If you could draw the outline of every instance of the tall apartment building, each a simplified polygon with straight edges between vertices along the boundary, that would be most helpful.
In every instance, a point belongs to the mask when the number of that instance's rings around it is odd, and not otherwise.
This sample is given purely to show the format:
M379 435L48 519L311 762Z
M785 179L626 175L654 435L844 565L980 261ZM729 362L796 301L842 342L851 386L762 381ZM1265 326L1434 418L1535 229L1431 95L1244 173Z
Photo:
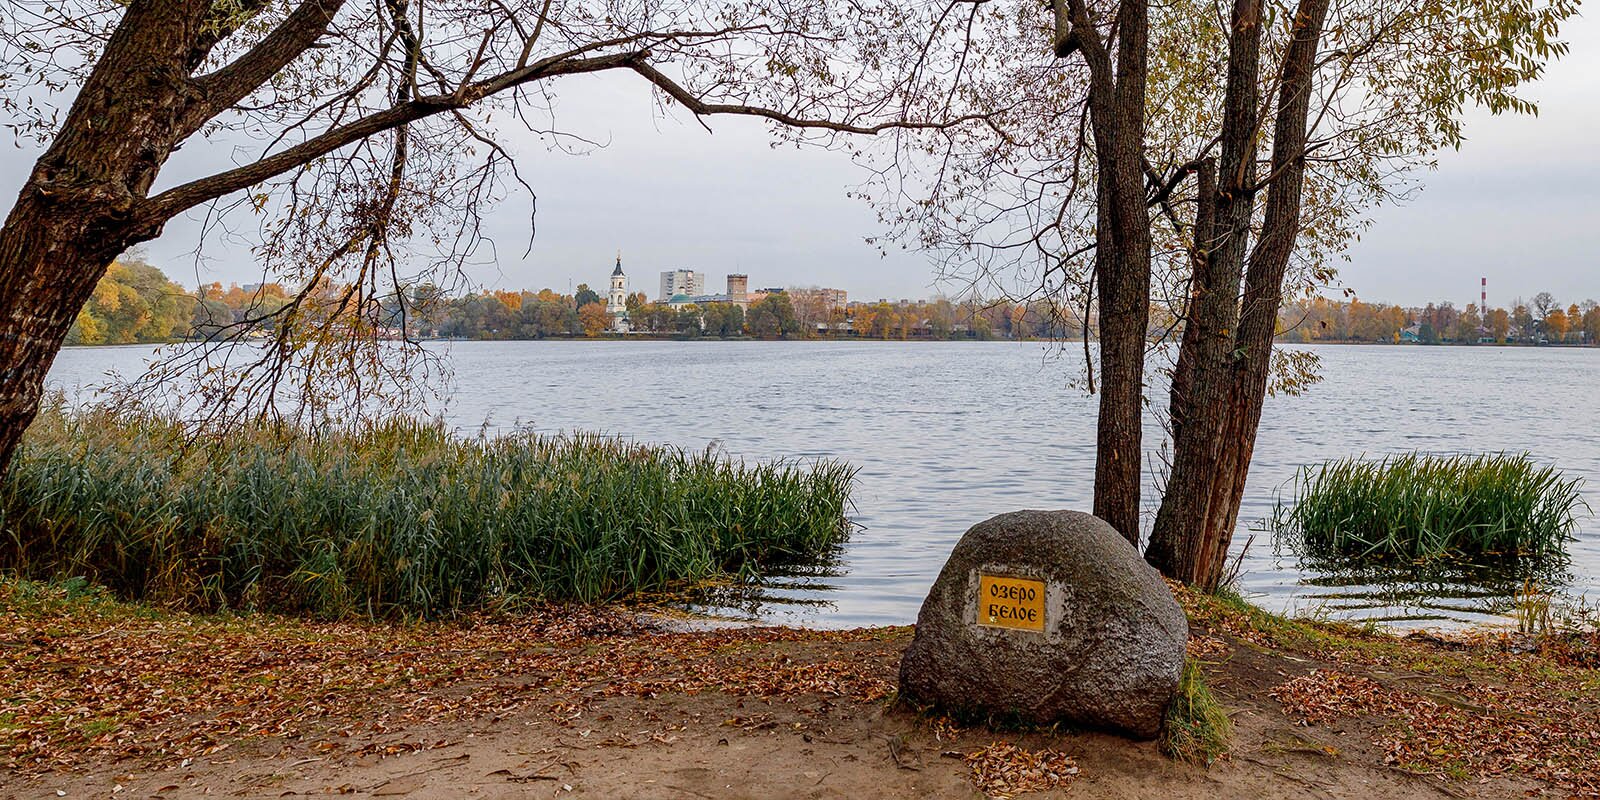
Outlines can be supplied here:
M686 295L691 297L705 295L705 275L694 270L677 270L662 272L660 278L660 302L668 302L676 295Z

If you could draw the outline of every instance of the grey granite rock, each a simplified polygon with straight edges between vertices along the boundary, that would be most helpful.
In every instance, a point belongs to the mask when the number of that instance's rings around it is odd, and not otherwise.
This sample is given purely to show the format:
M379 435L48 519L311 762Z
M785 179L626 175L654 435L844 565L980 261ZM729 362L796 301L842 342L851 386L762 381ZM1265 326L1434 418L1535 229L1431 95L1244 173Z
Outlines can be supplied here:
M1010 717L1041 724L1060 722L1115 731L1142 738L1156 737L1179 682L1188 634L1186 617L1157 573L1106 521L1075 511L1021 511L997 516L972 527L957 544L920 610L914 640L902 658L900 694L915 703L934 705L964 715ZM1043 581L1042 630L1022 630L980 623L980 574ZM1024 607L1016 624L1027 624L1028 608L1038 608L1037 601L999 604L993 608Z

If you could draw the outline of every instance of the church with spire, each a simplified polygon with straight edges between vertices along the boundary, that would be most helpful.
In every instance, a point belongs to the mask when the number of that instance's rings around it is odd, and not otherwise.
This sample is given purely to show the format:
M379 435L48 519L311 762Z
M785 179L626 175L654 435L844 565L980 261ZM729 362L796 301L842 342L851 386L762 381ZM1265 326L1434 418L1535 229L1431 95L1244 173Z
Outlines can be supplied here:
M629 325L626 306L627 290L627 279L622 267L620 253L620 249L617 255L616 264L612 274L607 303L607 310L612 318L612 328L617 332L627 332Z

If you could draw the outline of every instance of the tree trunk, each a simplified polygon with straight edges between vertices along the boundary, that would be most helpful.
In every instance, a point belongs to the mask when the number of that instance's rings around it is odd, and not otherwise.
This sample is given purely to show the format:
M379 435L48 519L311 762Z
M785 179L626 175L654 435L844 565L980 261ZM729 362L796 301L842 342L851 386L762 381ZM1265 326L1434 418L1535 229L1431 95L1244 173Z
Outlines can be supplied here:
M1224 169L1216 219L1221 237L1206 263L1205 285L1191 305L1186 331L1178 362L1190 373L1183 376L1183 396L1173 398L1176 424L1174 467L1146 557L1166 575L1210 592L1220 582L1242 499L1264 401L1283 280L1299 230L1310 97L1316 52L1330 0L1301 0L1294 22L1294 35L1280 68L1270 181L1261 238L1249 255L1241 305L1238 295L1254 205L1254 147L1259 79L1259 30L1250 35L1255 45L1238 41L1244 28L1259 28L1259 24L1241 26L1240 10L1252 5L1259 21L1260 0L1237 0L1235 7L1235 41L1230 50L1230 74L1223 134ZM1239 180L1229 179L1228 170L1237 168Z
M1140 502L1144 360L1148 326L1151 235L1144 187L1145 109L1147 78L1148 0L1124 0L1119 4L1117 57L1114 64L1082 0L1057 0L1058 25L1070 24L1069 33L1058 32L1057 54L1081 50L1090 71L1089 107L1098 171L1096 270L1100 313L1100 393L1093 511L1137 546L1140 538Z
M4 472L22 435L39 408L45 378L70 327L103 272L121 249L92 215L28 201L25 195L34 190L30 183L0 231L0 364L6 365L0 379L0 475Z
M159 221L135 221L135 211L171 150L172 134L194 93L187 77L209 0L133 0L91 73L86 79L49 150L38 160L0 231L0 393L0 475L8 466L23 432L37 412L47 372L73 321L111 261L128 246L159 234Z
M1186 318L1194 313L1198 298L1206 292L1205 287L1215 285L1217 279L1208 272L1208 256L1214 235L1213 223L1216 203L1216 159L1206 158L1201 161L1195 171L1197 175L1197 205L1194 223L1194 241L1189 255L1193 276L1184 313ZM1169 418L1174 440L1182 435L1182 422L1189 412L1189 400L1194 381L1194 360L1202 328L1185 324L1178 357L1174 365L1169 394Z
M1237 521L1270 376L1273 343L1282 297L1282 286L1300 228L1310 104L1318 45L1331 0L1302 0L1295 15L1292 41L1285 55L1280 77L1271 165L1274 177L1269 189L1260 240L1252 254L1245 284L1232 371L1232 387L1227 405L1230 417L1223 439L1226 457L1216 474L1205 540L1199 543L1192 583L1206 590L1214 590L1221 580L1232 533Z
M1171 404L1179 424L1174 433L1174 462L1145 557L1165 575L1193 583L1212 534L1202 520L1206 519L1229 418L1227 400L1232 381L1231 367L1239 287L1248 248L1255 197L1262 24L1262 0L1235 0L1232 12L1227 84L1225 89L1219 183L1215 197L1201 203L1212 210L1211 220L1197 220L1195 248L1205 259L1196 272L1179 356L1182 384L1175 382Z

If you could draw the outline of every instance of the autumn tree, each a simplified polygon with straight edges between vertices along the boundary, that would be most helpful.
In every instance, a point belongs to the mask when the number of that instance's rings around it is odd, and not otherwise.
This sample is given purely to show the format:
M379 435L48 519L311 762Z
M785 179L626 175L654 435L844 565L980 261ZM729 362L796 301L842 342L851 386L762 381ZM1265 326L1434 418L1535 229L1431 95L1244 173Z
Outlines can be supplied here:
M863 303L859 303L852 309L851 322L852 329L858 338L870 337L877 323L876 319L878 312L876 305L871 305Z
M523 301L523 293L519 292L500 290L496 290L492 292L493 297L506 307L509 311L514 312L520 311Z
M414 372L373 353L394 312L409 332L407 285L450 282L460 264L488 253L481 209L510 190L531 192L496 133L495 120L515 120L559 145L574 141L552 123L553 82L572 75L623 74L670 106L698 117L742 115L830 135L949 124L951 65L962 58L961 30L938 27L939 7L895 3L762 0L629 4L602 0L378 0L10 0L0 31L0 98L11 129L43 147L0 231L0 469L36 411L46 372L71 326L114 257L159 235L168 221L190 209L205 208L209 220L249 224L262 269L299 292L275 314L274 336L249 359L214 372L191 361L150 379L194 372L225 376L203 398L204 409L269 415L286 396L305 403L371 402L376 393L323 386L324 379L410 380ZM309 291L335 286L334 309L311 313ZM222 338L261 322L253 318L218 334Z
M574 302L577 308L581 308L592 303L600 303L602 298L585 283L580 283L577 287L574 296Z
M727 338L743 335L745 317L744 310L738 305L731 303L708 303L702 307L703 331L705 335Z
M1458 343L1473 344L1477 343L1483 323L1476 305L1469 303L1457 319L1451 335Z
M781 336L787 338L800 334L800 323L796 317L792 303L786 292L775 292L750 305L745 317L746 325L752 335L770 338Z
M1510 315L1512 323L1515 327L1519 337L1533 342L1535 336L1534 327L1535 320L1528 306L1519 299L1515 301Z
M826 326L829 321L832 305L825 290L814 287L791 287L785 292L790 298L801 333L808 338L816 335L819 325Z
M1567 312L1557 307L1549 310L1542 319L1542 328L1549 343L1558 344L1564 341L1571 323Z
M630 314L630 320L636 329L645 331L661 333L674 331L676 314L668 305L656 303L646 303Z
M71 344L123 344L139 342L165 342L184 338L190 334L197 301L195 297L170 280L158 269L139 261L132 260L114 262L98 282L88 302L79 313L66 338Z
M1589 344L1600 344L1600 306L1592 306L1584 312L1581 318L1582 331Z
M1496 343L1505 343L1510 329L1510 315L1504 308L1494 308L1489 311L1485 318L1485 325L1490 335Z
M597 301L591 301L582 305L577 310L579 321L585 335L591 338L599 336L611 327L611 318L604 305Z
M525 297L518 311L516 325L521 338L539 339L555 336L569 336L582 331L581 322L570 298L547 289Z
M697 337L703 333L703 320L700 310L697 306L690 304L677 309L673 313L671 325L673 330L685 336Z
M1028 108L1034 115L999 135L934 150L936 167L915 176L931 189L922 205L895 204L890 222L976 286L997 284L1057 300L1084 299L1143 270L1134 262L1150 241L1148 285L1123 294L1124 301L1142 291L1183 321L1166 414L1173 437L1173 459L1145 557L1167 574L1204 587L1215 586L1236 522L1262 408L1270 388L1294 388L1309 366L1304 357L1271 347L1283 299L1332 281L1334 262L1367 223L1369 209L1392 199L1439 150L1461 144L1463 108L1475 103L1497 113L1533 110L1517 90L1565 50L1556 30L1576 9L1570 0L1495 5L1475 0L1296 0L1292 2L1180 0L1162 4L1055 0L1048 10L1058 62L1050 70L1022 56L981 62L993 66L978 83L994 104ZM1109 391L1110 363L1136 377L1151 345L1145 325L1132 348L1107 326L1124 309L1099 302L1100 372L1101 409L1098 459L1115 459L1114 470L1097 472L1095 510L1131 539L1138 540L1139 445L1144 391ZM1139 108L1114 102L1130 135L1100 136L1099 96L1148 98ZM1124 220L1146 218L1146 236L1128 236L1109 218L1117 208ZM1130 163L1138 166L1133 191L1116 189Z

